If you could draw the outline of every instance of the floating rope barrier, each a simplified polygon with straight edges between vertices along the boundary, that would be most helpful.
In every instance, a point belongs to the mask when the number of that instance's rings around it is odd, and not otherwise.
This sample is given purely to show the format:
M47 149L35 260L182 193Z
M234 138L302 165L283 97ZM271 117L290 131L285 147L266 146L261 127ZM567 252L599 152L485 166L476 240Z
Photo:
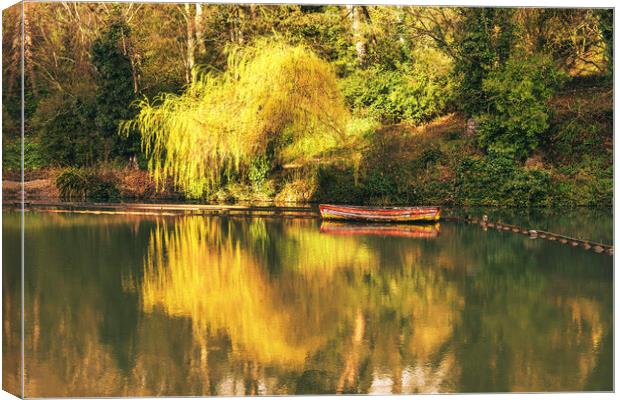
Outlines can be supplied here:
M479 225L484 229L496 229L500 231L512 231L510 232L526 235L532 239L545 239L551 241L556 241L562 244L566 244L572 247L579 247L585 250L591 250L597 253L602 253L613 256L614 252L614 246L588 240L580 239L542 230L530 229L511 224L507 224L499 221L495 222L489 221L486 215L481 218L467 217L463 219L467 223ZM460 219L452 217L454 221Z

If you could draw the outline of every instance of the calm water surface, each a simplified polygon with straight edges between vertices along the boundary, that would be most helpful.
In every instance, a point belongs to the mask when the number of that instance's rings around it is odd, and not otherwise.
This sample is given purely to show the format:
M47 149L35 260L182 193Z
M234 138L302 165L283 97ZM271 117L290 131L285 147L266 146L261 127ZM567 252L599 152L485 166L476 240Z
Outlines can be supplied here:
M321 225L320 221L300 220L198 217L153 217L26 213L25 352L26 396L75 396L463 392L612 390L612 337L613 257L548 241L456 223L417 229L374 230L355 226ZM19 346L19 214L3 212L3 249L4 381L6 386L18 385ZM527 223L573 235L612 242L611 211L579 210L538 214L501 210L504 222Z

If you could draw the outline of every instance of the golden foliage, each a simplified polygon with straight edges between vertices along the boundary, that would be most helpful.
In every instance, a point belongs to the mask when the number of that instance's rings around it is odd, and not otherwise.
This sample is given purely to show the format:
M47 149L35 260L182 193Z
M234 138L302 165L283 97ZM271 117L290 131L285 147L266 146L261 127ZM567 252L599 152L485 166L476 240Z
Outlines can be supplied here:
M135 119L121 124L121 131L127 133L136 128L142 136L142 146L149 159L149 168L159 186L162 186L166 177L172 177L175 184L192 197L199 197L209 192L218 185L223 174L241 171L253 158L273 152L274 161L280 163L299 154L317 154L327 145L334 144L345 136L345 127L349 116L337 87L335 74L331 66L305 47L264 41L252 47L230 52L227 72L216 75L208 73L198 76L182 95L163 94L153 102L146 99L138 103L139 112Z

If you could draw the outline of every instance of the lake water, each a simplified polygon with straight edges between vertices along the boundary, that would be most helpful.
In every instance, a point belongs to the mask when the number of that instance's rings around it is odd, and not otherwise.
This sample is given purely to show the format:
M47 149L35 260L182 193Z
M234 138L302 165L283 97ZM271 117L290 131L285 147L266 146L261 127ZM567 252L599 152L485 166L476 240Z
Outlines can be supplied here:
M612 390L613 286L613 257L558 243L456 222L417 228L380 228L327 224L314 220L204 217L196 216L162 217L26 213L25 396L98 396L365 393L555 391ZM19 337L19 213L3 212L3 331L5 388L19 385ZM611 243L613 226L610 210L536 212L497 210L488 214L505 221Z

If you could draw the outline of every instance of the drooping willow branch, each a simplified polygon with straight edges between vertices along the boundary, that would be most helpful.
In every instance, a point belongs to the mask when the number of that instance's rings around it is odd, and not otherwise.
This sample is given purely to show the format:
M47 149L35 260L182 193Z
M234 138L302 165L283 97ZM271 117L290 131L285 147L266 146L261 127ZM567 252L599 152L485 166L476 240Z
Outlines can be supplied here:
M219 74L204 74L189 86L184 94L178 96L166 94L151 102L144 100L138 103L139 112L135 119L121 124L121 132L127 133L134 129L141 133L143 149L149 160L149 170L161 188L168 176L190 196L199 197L207 194L218 185L223 172L230 170L240 171L256 157L265 155L269 148L274 152L274 161L282 163L300 153L306 156L319 151L324 138L328 140L342 138L349 115L337 87L336 76L329 64L304 47L264 41L252 47L230 52L227 72Z

